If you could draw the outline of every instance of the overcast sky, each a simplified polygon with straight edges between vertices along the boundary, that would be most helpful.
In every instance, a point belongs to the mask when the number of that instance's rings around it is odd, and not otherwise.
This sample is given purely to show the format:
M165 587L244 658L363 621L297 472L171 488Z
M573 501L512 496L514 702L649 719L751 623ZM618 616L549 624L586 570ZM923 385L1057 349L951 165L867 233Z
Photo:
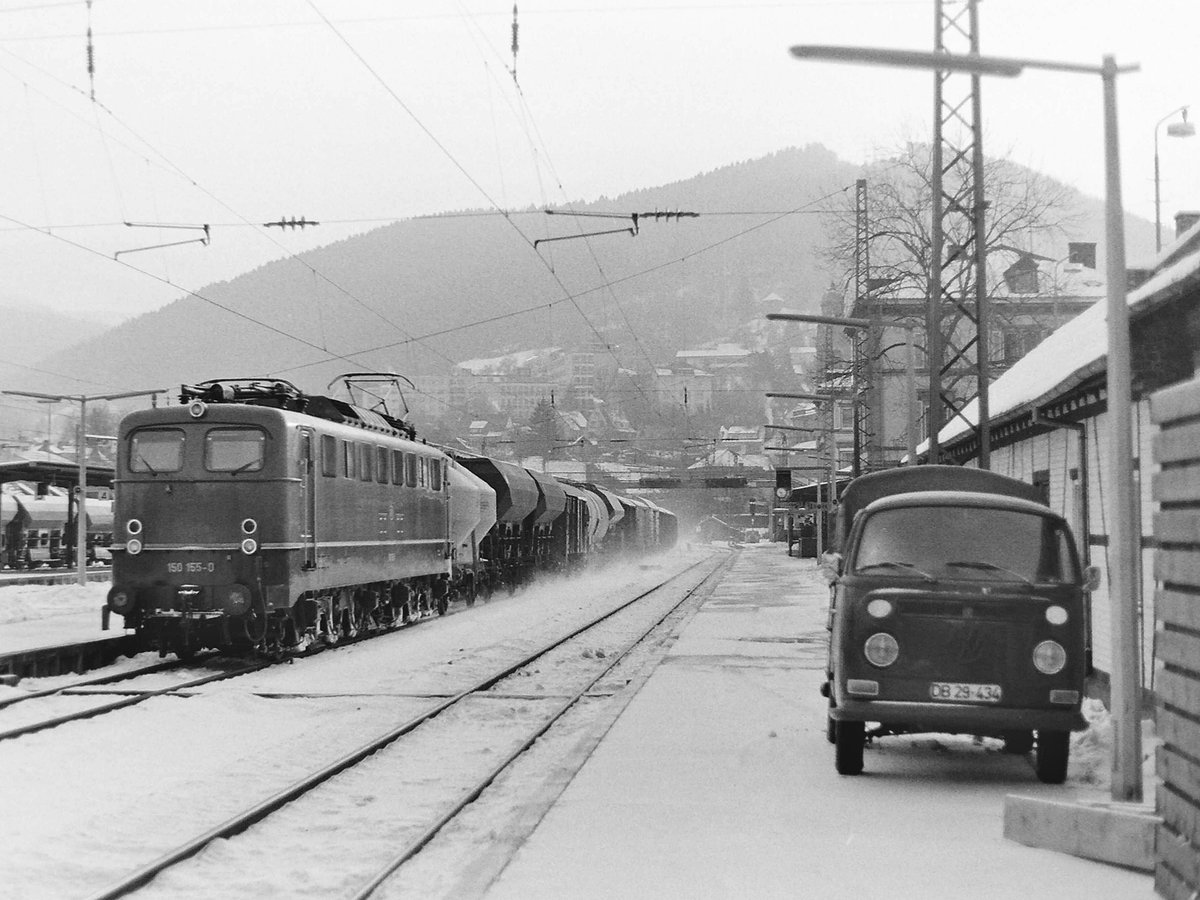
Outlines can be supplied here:
M405 217L471 207L513 208L595 198L678 179L790 146L821 143L856 165L932 133L932 74L797 61L786 52L796 42L933 49L934 0L795 0L791 2L606 2L602 0L527 0L521 3L517 93L510 75L512 0L94 0L90 12L95 57L94 104L86 66L89 10L84 0L0 0L0 91L5 119L0 144L0 305L36 304L110 322L135 315L265 262ZM1200 9L1195 0L984 0L980 15L983 53L1098 64L1106 52L1143 68L1119 80L1124 201L1128 210L1153 220L1154 125L1178 107L1200 98L1196 47ZM1028 72L1019 79L984 82L985 149L1039 169L1096 196L1104 195L1099 77ZM1200 139L1171 139L1159 130L1164 221L1180 208L1200 208ZM116 251L199 237L199 231L127 228L121 222L211 224L212 243L114 255ZM305 232L257 227L293 215L323 223ZM545 227L533 216L522 227Z

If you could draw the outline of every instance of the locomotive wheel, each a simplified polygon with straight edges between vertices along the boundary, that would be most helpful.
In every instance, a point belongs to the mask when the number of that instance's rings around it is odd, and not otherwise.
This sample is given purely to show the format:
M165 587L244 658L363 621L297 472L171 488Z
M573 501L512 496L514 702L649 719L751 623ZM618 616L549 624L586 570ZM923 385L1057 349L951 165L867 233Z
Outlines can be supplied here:
M863 755L865 739L865 726L864 722L839 721L835 723L835 768L840 775L859 775L863 769Z
M242 617L244 634L251 647L257 647L265 639L268 627L268 623L265 606L260 599L252 602L250 608Z
M352 638L356 636L361 629L362 623L362 617L359 609L356 603L353 603L342 611L341 618L341 635L347 638Z

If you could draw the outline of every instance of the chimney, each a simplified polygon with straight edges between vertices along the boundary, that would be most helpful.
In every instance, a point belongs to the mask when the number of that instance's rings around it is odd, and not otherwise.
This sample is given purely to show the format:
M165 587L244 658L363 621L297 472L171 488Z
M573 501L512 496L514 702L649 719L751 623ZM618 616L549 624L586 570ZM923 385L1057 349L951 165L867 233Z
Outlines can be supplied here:
M1177 212L1175 216L1176 239L1179 239L1182 235L1193 227L1200 219L1200 211L1191 210Z

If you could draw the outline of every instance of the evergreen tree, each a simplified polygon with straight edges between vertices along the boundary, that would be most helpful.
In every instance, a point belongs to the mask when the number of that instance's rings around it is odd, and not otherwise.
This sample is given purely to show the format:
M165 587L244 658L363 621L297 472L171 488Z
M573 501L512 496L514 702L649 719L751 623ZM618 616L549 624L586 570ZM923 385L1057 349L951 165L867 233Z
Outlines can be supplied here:
M553 405L547 400L543 399L534 408L529 418L530 440L530 450L532 454L541 456L546 460L551 459L560 436L558 421L558 414Z

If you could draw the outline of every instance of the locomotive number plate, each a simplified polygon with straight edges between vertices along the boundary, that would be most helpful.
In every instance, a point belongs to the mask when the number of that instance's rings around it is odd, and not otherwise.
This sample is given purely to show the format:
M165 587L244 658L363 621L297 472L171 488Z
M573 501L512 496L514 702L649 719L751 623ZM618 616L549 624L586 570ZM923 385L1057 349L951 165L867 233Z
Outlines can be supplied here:
M993 684L953 683L931 682L929 689L930 698L937 701L991 703L998 703L1002 698L1002 690L1000 685Z
M208 561L203 562L195 561L168 561L166 564L167 572L171 574L193 574L214 573L216 569L216 562Z

